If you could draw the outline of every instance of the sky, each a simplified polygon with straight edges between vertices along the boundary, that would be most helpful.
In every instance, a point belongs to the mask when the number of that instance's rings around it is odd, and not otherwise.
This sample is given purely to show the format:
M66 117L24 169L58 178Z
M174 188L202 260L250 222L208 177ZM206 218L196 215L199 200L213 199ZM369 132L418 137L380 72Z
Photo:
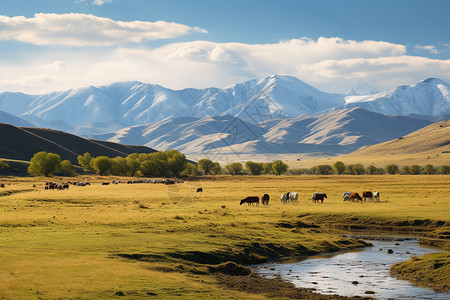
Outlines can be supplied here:
M39 94L93 85L99 86L121 81L137 81L161 85L172 89L217 87L221 88L252 79L260 79L274 74L291 75L325 92L343 92L360 83L368 83L380 91L407 84L413 84L430 77L436 77L450 83L450 17L450 0L191 0L0 0L0 92L6 91Z

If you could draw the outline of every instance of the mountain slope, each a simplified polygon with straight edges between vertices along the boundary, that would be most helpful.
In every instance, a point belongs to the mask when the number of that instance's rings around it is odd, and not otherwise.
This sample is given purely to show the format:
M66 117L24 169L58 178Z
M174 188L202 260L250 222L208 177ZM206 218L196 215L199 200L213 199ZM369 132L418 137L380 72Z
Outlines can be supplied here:
M0 123L7 123L15 126L34 127L34 124L31 123L23 119L7 113L0 111Z
M386 116L358 108L335 111L317 116L303 115L296 118L288 118L267 120L256 125L229 115L200 118L180 118L170 119L148 125L142 125L125 128L117 132L98 136L95 138L121 143L141 144L162 150L175 149L187 154L236 153L308 153L315 152L338 153L347 153L366 145L371 145L404 135L430 124L430 121L398 116Z
M155 152L156 150L141 146L127 146L109 142L92 140L83 138L64 132L53 130L37 128L18 127L8 124L0 123L0 158L14 159L19 160L30 160L34 154L40 151L45 151L59 154L62 159L67 159L77 164L77 156L88 152L93 156L105 155L110 157L123 156L136 152L140 153L143 152L148 153Z
M440 79L430 78L411 86L400 86L386 92L365 96L352 96L346 97L346 103L345 107L360 107L372 111L390 115L401 115L418 114L432 116L436 116L450 113L450 85Z

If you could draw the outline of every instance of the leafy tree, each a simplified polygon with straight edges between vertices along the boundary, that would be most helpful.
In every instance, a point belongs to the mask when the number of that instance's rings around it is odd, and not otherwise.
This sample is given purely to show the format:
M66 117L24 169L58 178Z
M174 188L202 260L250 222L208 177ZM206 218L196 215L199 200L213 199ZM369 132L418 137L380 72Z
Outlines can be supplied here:
M73 165L69 160L63 160L61 163L61 173L65 176L74 176L76 173L75 167Z
M201 159L197 162L198 166L198 169L204 173L206 175L207 175L211 174L214 167L215 167L215 163L209 159Z
M344 173L345 169L346 168L344 163L340 161L336 161L333 165L333 168L338 175L342 175L340 174Z
M367 167L367 171L370 175L374 175L376 173L377 169L375 166L371 165Z
M230 163L225 166L225 169L232 175L237 175L242 172L243 168L242 164L238 162L233 162L235 163Z
M277 175L281 175L281 174L286 172L288 168L288 165L280 160L277 160L272 163L272 169L274 174Z
M0 161L0 169L4 169L9 168L9 164L1 160Z
M411 172L409 166L403 166L402 169L402 173L407 174L411 174Z
M309 173L306 174L316 174L317 168L317 166L314 166L309 169Z
M155 177L159 175L158 172L158 170L155 164L156 164L156 162L151 160L147 160L141 163L140 164L140 170L143 176L148 177Z
M251 161L247 161L245 164L245 170L253 175L260 175L263 170L263 165L264 164Z
M394 175L398 173L399 173L399 169L397 165L393 164L391 164L386 166L386 170L390 175Z
M421 167L418 165L412 165L410 171L411 174L416 175L420 174L421 170Z
M36 153L30 161L30 165L28 168L28 173L34 176L40 176L42 175L47 177L51 176L55 173L59 172L61 168L61 159L59 155L52 153L48 153L44 151Z
M429 175L435 174L436 170L433 165L429 164L428 164L424 166L424 172Z
M123 157L118 156L112 159L111 175L112 174L118 176L124 176L128 175L128 167L126 159Z
M450 173L450 166L446 165L441 165L443 166L440 166L439 172L446 175Z
M107 174L111 171L112 167L112 159L109 158L105 156L99 156L97 157L92 159L91 162L91 166L95 171L99 173L100 176L103 176Z
M188 162L186 165L186 169L181 173L184 174L192 176L197 176L201 174L196 165Z
M218 175L222 173L222 168L219 162L214 162L214 166L211 170L211 174L216 175Z
M273 173L272 164L273 163L269 162L267 163L263 163L263 173L265 174L269 174Z
M386 170L385 172L385 169L381 168L376 168L376 170L375 174L381 175L385 174Z
M135 176L138 171L140 170L140 167L141 163L136 159L138 158L133 158L133 156L130 156L130 155L125 158L127 166L127 170L130 175L131 176Z
M352 168L353 172L358 175L364 174L365 170L363 165L359 163L357 163L352 166Z
M329 165L319 165L316 170L316 174L323 175L327 175L332 174L333 170L333 168Z
M169 166L170 172L174 176L178 177L182 171L186 168L187 162L185 155L176 150L170 150L165 152L168 158L167 161Z
M83 167L83 171L86 173L94 173L94 171L91 165L92 155L91 157L90 153L86 152L83 156L79 155L77 159L80 166Z
M354 164L350 164L346 165L346 172L351 175L355 175L355 171L353 169Z

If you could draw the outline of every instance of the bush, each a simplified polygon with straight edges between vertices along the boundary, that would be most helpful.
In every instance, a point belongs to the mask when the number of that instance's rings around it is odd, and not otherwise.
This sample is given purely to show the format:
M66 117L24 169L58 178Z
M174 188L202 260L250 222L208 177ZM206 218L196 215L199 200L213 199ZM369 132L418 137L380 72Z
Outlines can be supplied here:
M450 173L450 166L446 165L442 165L439 170L439 171L441 174L445 174L446 175Z
M329 175L333 173L333 168L329 165L318 165L316 169L316 174L323 175Z
M259 175L262 173L263 169L263 165L264 164L251 161L247 161L245 164L245 170L249 173L253 175Z
M69 160L63 160L61 163L61 173L65 176L72 176L76 175L75 167L73 165Z
M242 164L238 162L234 162L226 165L225 168L231 175L237 175L241 173L243 169Z

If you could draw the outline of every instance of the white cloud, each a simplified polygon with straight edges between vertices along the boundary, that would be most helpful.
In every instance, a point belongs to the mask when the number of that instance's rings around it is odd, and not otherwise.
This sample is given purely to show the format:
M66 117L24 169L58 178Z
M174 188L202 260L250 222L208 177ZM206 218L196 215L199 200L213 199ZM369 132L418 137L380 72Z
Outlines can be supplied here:
M425 46L421 45L416 45L414 49L416 52L419 51L426 51L431 53L432 54L437 54L441 53L436 49L436 47L432 45Z
M11 17L0 15L0 40L16 40L21 42L39 45L89 46L108 46L132 42L136 43L140 43L146 40L156 40L173 38L189 34L195 32L205 33L206 30L196 27L191 27L186 25L161 21L152 22L138 21L125 22L84 14L75 13L67 14L46 14L40 13L31 18L27 18L23 16Z
M112 3L112 0L96 0L92 2L93 5L97 5L100 6L106 3Z
M368 41L346 41L339 38L320 38L316 40L304 39L294 39L272 44L219 43L207 41L198 41L170 44L152 49L141 47L130 48L124 47L101 52L95 51L79 51L68 47L65 52L55 49L36 58L34 62L24 65L14 64L10 61L1 62L3 72L9 76L0 79L0 90L17 90L27 92L37 92L68 89L74 87L93 85L103 85L118 81L131 80L160 84L167 87L178 89L189 87L200 88L214 86L221 87L251 79L264 77L273 74L292 75L322 90L330 92L344 91L353 86L355 82L366 81L381 91L398 85L414 83L428 77L438 77L450 83L450 60L431 59L424 57L407 55L405 46L386 42Z

